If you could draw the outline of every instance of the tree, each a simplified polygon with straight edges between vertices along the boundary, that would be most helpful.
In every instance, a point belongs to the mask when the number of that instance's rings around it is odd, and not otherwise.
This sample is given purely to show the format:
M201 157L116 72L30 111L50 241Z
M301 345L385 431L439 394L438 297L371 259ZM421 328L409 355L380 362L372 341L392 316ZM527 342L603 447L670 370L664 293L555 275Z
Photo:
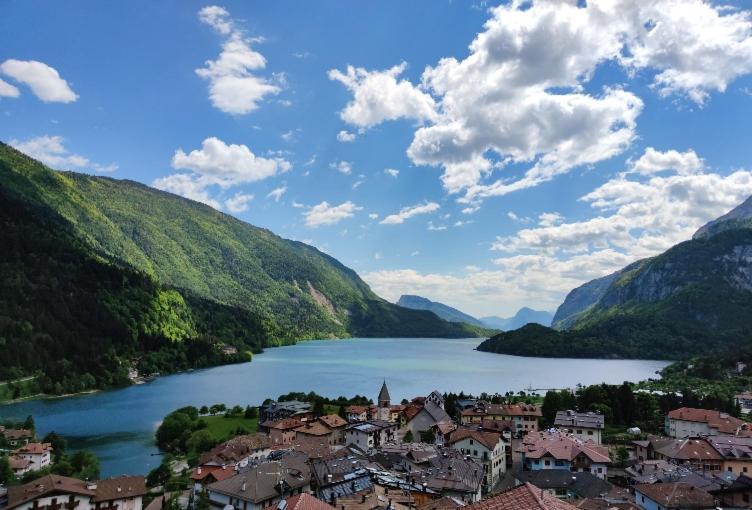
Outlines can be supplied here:
M42 442L46 443L50 443L53 449L52 453L52 457L53 463L58 462L64 454L67 444L66 440L55 432L51 430L51 432L44 436Z
M244 417L247 419L257 419L258 417L258 408L253 406L248 406L245 408Z
M8 458L5 455L0 458L0 484L4 484L9 485L15 481L15 477L13 472L10 467Z
M313 413L316 416L321 416L325 414L325 408L323 399L319 398L318 398L314 400Z
M347 415L345 406L344 405L340 405L338 409L338 416L341 418L346 420L347 419Z
M429 430L420 431L420 435L421 441L425 443L432 444L435 442L435 434L433 430L431 429L427 429Z
M210 510L210 502L208 492L204 489L199 493L198 498L196 502L195 510Z
M403 438L403 442L410 443L414 442L414 438L413 434L411 430L408 430L406 434L405 434Z
M169 459L166 457L159 466L150 471L147 477L146 482L149 487L153 487L165 484L169 479L171 475L171 471L169 467Z
M35 429L35 423L33 418L30 414L24 422L22 428L34 431Z
M208 451L215 446L216 442L208 430L199 430L192 433L186 442L186 449L188 452L201 453Z
M616 453L616 461L619 466L623 466L629 458L629 453L626 447L622 445L617 448Z
M230 415L234 416L238 416L243 414L244 412L243 408L239 405L235 405L229 412Z
M208 414L209 413L209 409L206 405L202 405L199 411L199 414L204 415Z
M100 475L100 467L98 459L93 453L83 450L75 452L70 458L70 461L75 477L86 480L97 480Z
M156 439L157 445L162 451L177 452L186 452L186 443L196 423L192 420L190 416L179 411L175 411L167 416L159 427L156 432Z

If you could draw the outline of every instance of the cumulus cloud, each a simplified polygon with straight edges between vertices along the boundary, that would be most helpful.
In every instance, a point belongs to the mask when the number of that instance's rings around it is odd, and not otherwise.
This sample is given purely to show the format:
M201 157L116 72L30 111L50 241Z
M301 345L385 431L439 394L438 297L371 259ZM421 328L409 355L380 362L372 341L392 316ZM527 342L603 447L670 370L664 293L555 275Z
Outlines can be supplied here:
M390 225L401 224L410 218L417 215L426 214L434 212L440 208L439 204L434 202L426 202L426 203L405 207L402 208L398 213L387 216L382 220L381 219L380 224Z
M636 137L636 122L644 106L641 99L615 82L597 90L584 87L604 62L623 67L631 76L644 75L662 96L679 95L701 104L711 91L723 91L736 77L752 72L752 23L748 12L729 9L700 0L593 0L585 3L572 0L534 0L530 2L513 1L493 8L484 28L473 41L465 58L446 57L423 71L419 86L397 78L405 64L381 72L351 68L345 73L332 71L329 75L345 84L354 96L341 115L344 121L363 129L389 119L406 117L425 122L415 133L407 152L414 164L442 167L442 184L449 193L458 194L469 210L477 208L483 199L533 187L580 166L594 164L622 153ZM514 163L528 168L521 177L493 177ZM408 97L385 93L398 84ZM389 83L370 86L369 81L377 77ZM415 104L431 105L417 110Z
M1 79L0 80L0 97L10 97L15 98L20 96L20 92L18 88L8 83Z
M385 173L390 176L395 178L398 177L399 173L399 170L391 168L388 168L384 170Z
M236 27L227 10L217 6L208 6L199 10L199 19L225 38L220 55L216 60L205 61L205 66L196 70L197 75L209 81L209 90L210 100L214 107L226 113L241 115L246 114L258 108L259 104L266 96L278 94L281 90L279 80L265 78L253 73L266 67L266 59L258 52L252 49L251 43L260 41L246 38L242 31Z
M330 163L330 168L335 169L341 173L347 175L352 172L352 166L350 162L342 160L342 161Z
M46 64L38 61L22 61L14 59L9 59L0 64L0 73L28 86L35 95L44 102L55 102L68 103L75 102L79 96L75 94L66 81L59 74L57 70ZM5 90L7 94L0 93L12 97L18 97L18 89L3 81L4 85L0 84L0 88Z
M156 179L152 183L156 188L175 193L207 204L217 209L222 209L219 201L211 197L210 188L228 189L240 184L256 182L287 171L291 168L290 163L282 158L266 158L255 155L247 146L240 144L228 144L214 136L204 140L200 149L196 149L187 153L182 149L178 149L174 154L170 165L177 170L187 170L191 173L179 173ZM231 212L236 212L229 205L229 200L225 202Z
M670 150L663 152L657 151L652 147L648 147L640 158L630 163L630 170L637 173L647 175L669 170L673 170L682 175L687 175L696 173L702 170L704 166L703 162L692 149L682 153L675 150Z
M346 130L341 130L337 135L337 140L341 142L347 143L348 142L353 142L356 138L356 134L350 132Z
M108 173L117 170L118 166L115 163L104 165L92 162L86 157L69 151L64 145L64 140L62 136L51 136L45 135L22 141L11 139L10 145L31 157L53 168L61 170L80 169L89 169L101 173Z
M337 206L331 205L327 202L323 201L310 209L304 213L305 220L307 226L313 228L324 225L330 225L338 223L343 220L354 216L356 211L363 209L350 201L345 202Z
M286 193L287 189L287 187L285 186L281 186L276 188L269 192L266 196L268 198L273 198L275 202L279 202L282 196Z
M247 210L249 203L254 197L253 195L249 194L245 194L241 192L238 192L230 198L225 201L225 205L230 212L239 213Z
M399 76L408 66L405 62L383 71L369 71L363 68L348 67L344 73L335 69L329 71L329 79L341 82L353 95L353 99L340 113L340 117L349 124L364 128L372 127L384 121L405 118L421 120L437 119L436 105L432 97Z

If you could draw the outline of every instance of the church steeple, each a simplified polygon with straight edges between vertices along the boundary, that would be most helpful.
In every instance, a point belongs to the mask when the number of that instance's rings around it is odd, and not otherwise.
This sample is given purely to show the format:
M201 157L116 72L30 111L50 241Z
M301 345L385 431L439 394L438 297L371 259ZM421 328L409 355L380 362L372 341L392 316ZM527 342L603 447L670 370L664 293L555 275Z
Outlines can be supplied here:
M385 380L384 380L383 384L379 393L378 400L378 408L386 408L390 407L390 397L388 389Z

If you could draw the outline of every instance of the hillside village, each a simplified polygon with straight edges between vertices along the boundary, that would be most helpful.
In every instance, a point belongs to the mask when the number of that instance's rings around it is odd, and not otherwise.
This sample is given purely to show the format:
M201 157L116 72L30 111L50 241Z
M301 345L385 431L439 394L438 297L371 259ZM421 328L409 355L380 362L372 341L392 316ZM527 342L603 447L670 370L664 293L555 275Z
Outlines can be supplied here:
M237 435L212 446L188 463L173 461L165 476L122 476L98 481L54 474L54 445L37 439L33 429L0 428L10 470L21 483L0 486L0 507L4 510L282 510L444 510L465 507L469 510L586 509L731 509L752 507L752 425L725 412L684 407L666 413L663 435L654 435L630 428L631 439L614 442L606 436L607 424L603 413L557 409L551 424L544 423L543 405L521 401L494 403L480 398L453 398L450 405L446 396L438 391L394 404L384 381L374 404L341 406L338 413L321 412L321 407L303 400L268 401L250 414L258 415L258 431ZM221 412L224 406L215 406L207 412ZM197 409L175 411L198 414Z

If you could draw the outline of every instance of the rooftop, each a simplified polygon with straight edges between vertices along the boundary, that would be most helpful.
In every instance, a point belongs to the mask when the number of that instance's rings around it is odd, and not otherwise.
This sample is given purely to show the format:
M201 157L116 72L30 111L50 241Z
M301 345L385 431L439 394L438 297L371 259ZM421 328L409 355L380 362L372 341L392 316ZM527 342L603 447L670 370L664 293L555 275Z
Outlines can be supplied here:
M658 504L665 508L674 508L689 509L694 508L703 509L714 506L714 497L707 492L703 490L686 483L680 482L676 483L644 484L635 486L635 491L639 492Z
M525 484L468 506L467 510L576 510L576 507L559 499L545 491L529 483Z
M557 460L573 461L578 455L584 455L593 462L600 463L611 463L607 448L596 444L591 441L583 441L573 436L557 432L532 432L526 435L517 451L524 454L526 458L539 459L549 455Z
M736 434L739 429L745 422L726 413L715 410L710 410L685 407L673 410L668 413L668 419L702 423L706 423L710 427L724 434Z
M558 411L555 418L554 425L562 427L577 427L603 429L605 425L604 415L591 412L581 413L570 410L566 411Z

